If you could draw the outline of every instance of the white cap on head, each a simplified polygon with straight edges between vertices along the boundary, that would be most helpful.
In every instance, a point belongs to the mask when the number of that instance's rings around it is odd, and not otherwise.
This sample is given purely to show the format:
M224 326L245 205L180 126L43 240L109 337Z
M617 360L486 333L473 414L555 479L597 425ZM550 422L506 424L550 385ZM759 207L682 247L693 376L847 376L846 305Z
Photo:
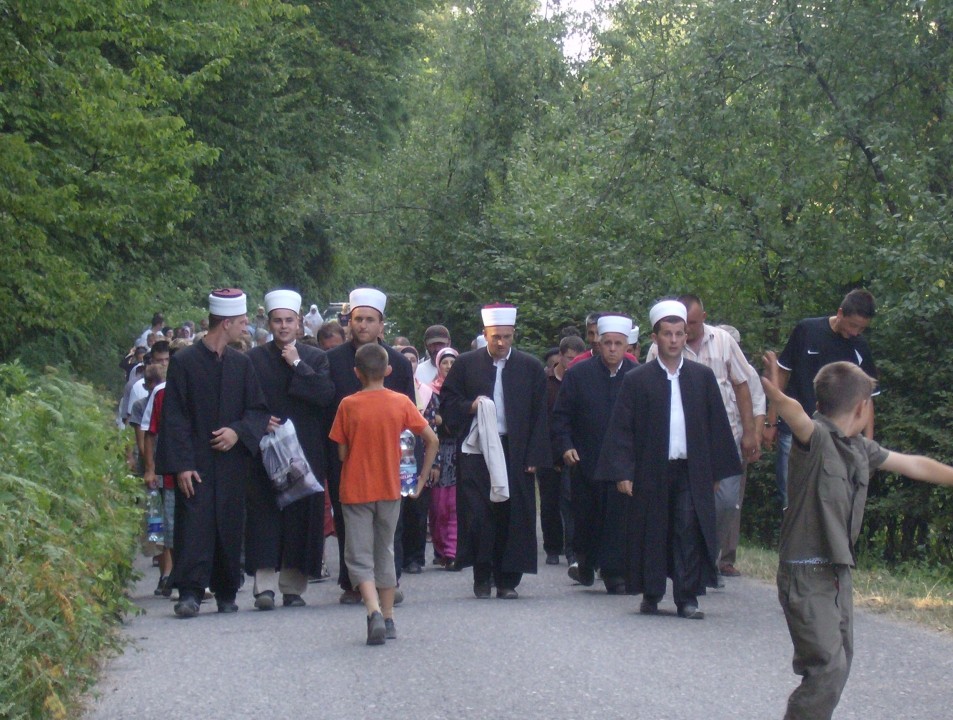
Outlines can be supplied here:
M215 289L208 297L210 315L221 317L235 317L247 314L247 298L245 294L241 289L232 288Z
M384 316L387 299L387 296L379 290L372 288L358 288L351 291L349 298L349 309L352 313L356 307L370 307L377 310Z
M478 335L475 339L476 347L478 349L487 347L487 342L486 338L482 335Z
M639 343L639 326L635 326L629 331L628 344L630 345L634 345Z
M687 310L684 304L676 300L664 300L657 303L650 311L650 323L654 329L658 321L667 317L677 317L684 321L687 321Z
M270 314L274 309L286 309L298 314L300 310L302 300L300 294L292 290L278 289L270 292L266 294L264 299L266 312Z
M601 316L597 322L597 328L600 336L606 333L618 333L628 336L633 326L632 319L626 316L617 314L607 314Z
M516 322L517 308L514 306L506 304L493 304L485 306L481 309L482 320L484 327L515 326Z

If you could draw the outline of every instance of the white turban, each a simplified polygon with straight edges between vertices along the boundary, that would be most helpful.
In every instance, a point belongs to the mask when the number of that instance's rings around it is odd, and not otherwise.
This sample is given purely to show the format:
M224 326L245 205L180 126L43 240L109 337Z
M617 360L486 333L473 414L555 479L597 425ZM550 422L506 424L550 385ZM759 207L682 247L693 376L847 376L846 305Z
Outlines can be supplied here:
M222 289L214 290L208 297L210 315L221 317L235 317L247 314L247 299L245 294L241 289L233 288L224 288Z
M516 322L517 309L515 306L503 304L496 304L482 307L481 314L484 327L515 326Z
M618 333L628 336L633 326L631 318L621 315L607 314L600 317L597 322L597 328L600 336L606 333Z
M349 311L353 311L356 307L369 307L377 310L384 316L387 297L384 293L379 290L372 288L358 288L350 292L349 301Z
M629 333L628 344L630 345L634 345L639 343L639 326L633 326Z
M654 329L658 321L667 317L677 317L684 321L687 321L687 310L684 304L676 300L662 300L650 309L650 323Z
M479 335L475 337L476 349L485 348L487 345L487 341L483 335Z
M277 289L266 294L264 299L266 312L270 314L274 309L283 309L290 310L296 314L300 312L302 300L301 295L295 291L283 289Z

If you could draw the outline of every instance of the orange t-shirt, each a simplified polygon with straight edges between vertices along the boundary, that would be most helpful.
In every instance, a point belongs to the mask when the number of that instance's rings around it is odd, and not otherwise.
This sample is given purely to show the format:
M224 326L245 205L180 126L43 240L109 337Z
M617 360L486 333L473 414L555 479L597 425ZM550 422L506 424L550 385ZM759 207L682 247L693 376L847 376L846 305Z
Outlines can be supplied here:
M343 399L336 414L330 433L331 441L348 446L348 455L343 465L340 486L340 502L347 504L367 503L383 500L396 500L400 498L400 434L406 428L419 435L427 426L427 422L413 402L406 396L388 389L358 392Z

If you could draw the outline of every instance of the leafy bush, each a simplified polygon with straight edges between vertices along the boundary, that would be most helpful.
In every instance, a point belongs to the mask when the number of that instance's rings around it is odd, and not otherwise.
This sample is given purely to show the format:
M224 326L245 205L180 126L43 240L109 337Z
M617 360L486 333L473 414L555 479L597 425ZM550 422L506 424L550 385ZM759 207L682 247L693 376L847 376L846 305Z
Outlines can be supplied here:
M110 424L110 414L103 401L90 387L69 379L53 368L38 376L15 364L0 365L0 612L0 718L64 718L96 670L102 651L116 646L118 636L110 629L132 606L124 594L133 573L132 564L140 517L135 501L138 485L124 470L121 438Z

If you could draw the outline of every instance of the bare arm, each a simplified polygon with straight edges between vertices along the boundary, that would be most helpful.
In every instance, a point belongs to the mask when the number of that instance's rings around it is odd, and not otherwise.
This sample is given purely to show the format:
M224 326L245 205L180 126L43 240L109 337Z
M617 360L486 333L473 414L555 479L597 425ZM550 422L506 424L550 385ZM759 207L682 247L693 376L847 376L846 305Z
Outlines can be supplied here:
M885 470L903 475L912 479L939 485L953 486L953 468L930 458L918 455L910 455L891 451L880 467Z
M777 407L772 403L768 409L766 421L768 424L763 433L763 439L768 447L772 446L777 436L777 426L778 416ZM790 371L777 367L777 380L774 384L783 393L788 383L790 376Z
M342 463L346 460L348 453L348 445L344 444L338 444L338 455L339 459Z
M777 358L775 352L767 351L764 356L765 369L762 384L770 402L771 412L775 418L780 415L791 429L794 436L802 443L808 443L814 431L814 426L812 421L798 401L785 395L777 383L781 370L777 364Z
M746 380L733 385L737 405L741 419L743 429L741 443L742 450L745 461L752 459L758 448L757 435L754 426L754 420L752 396Z
M410 494L412 498L416 499L426 486L427 481L430 476L430 469L433 465L439 448L439 441L437 436L428 424L421 434L425 445L425 453L416 487Z

